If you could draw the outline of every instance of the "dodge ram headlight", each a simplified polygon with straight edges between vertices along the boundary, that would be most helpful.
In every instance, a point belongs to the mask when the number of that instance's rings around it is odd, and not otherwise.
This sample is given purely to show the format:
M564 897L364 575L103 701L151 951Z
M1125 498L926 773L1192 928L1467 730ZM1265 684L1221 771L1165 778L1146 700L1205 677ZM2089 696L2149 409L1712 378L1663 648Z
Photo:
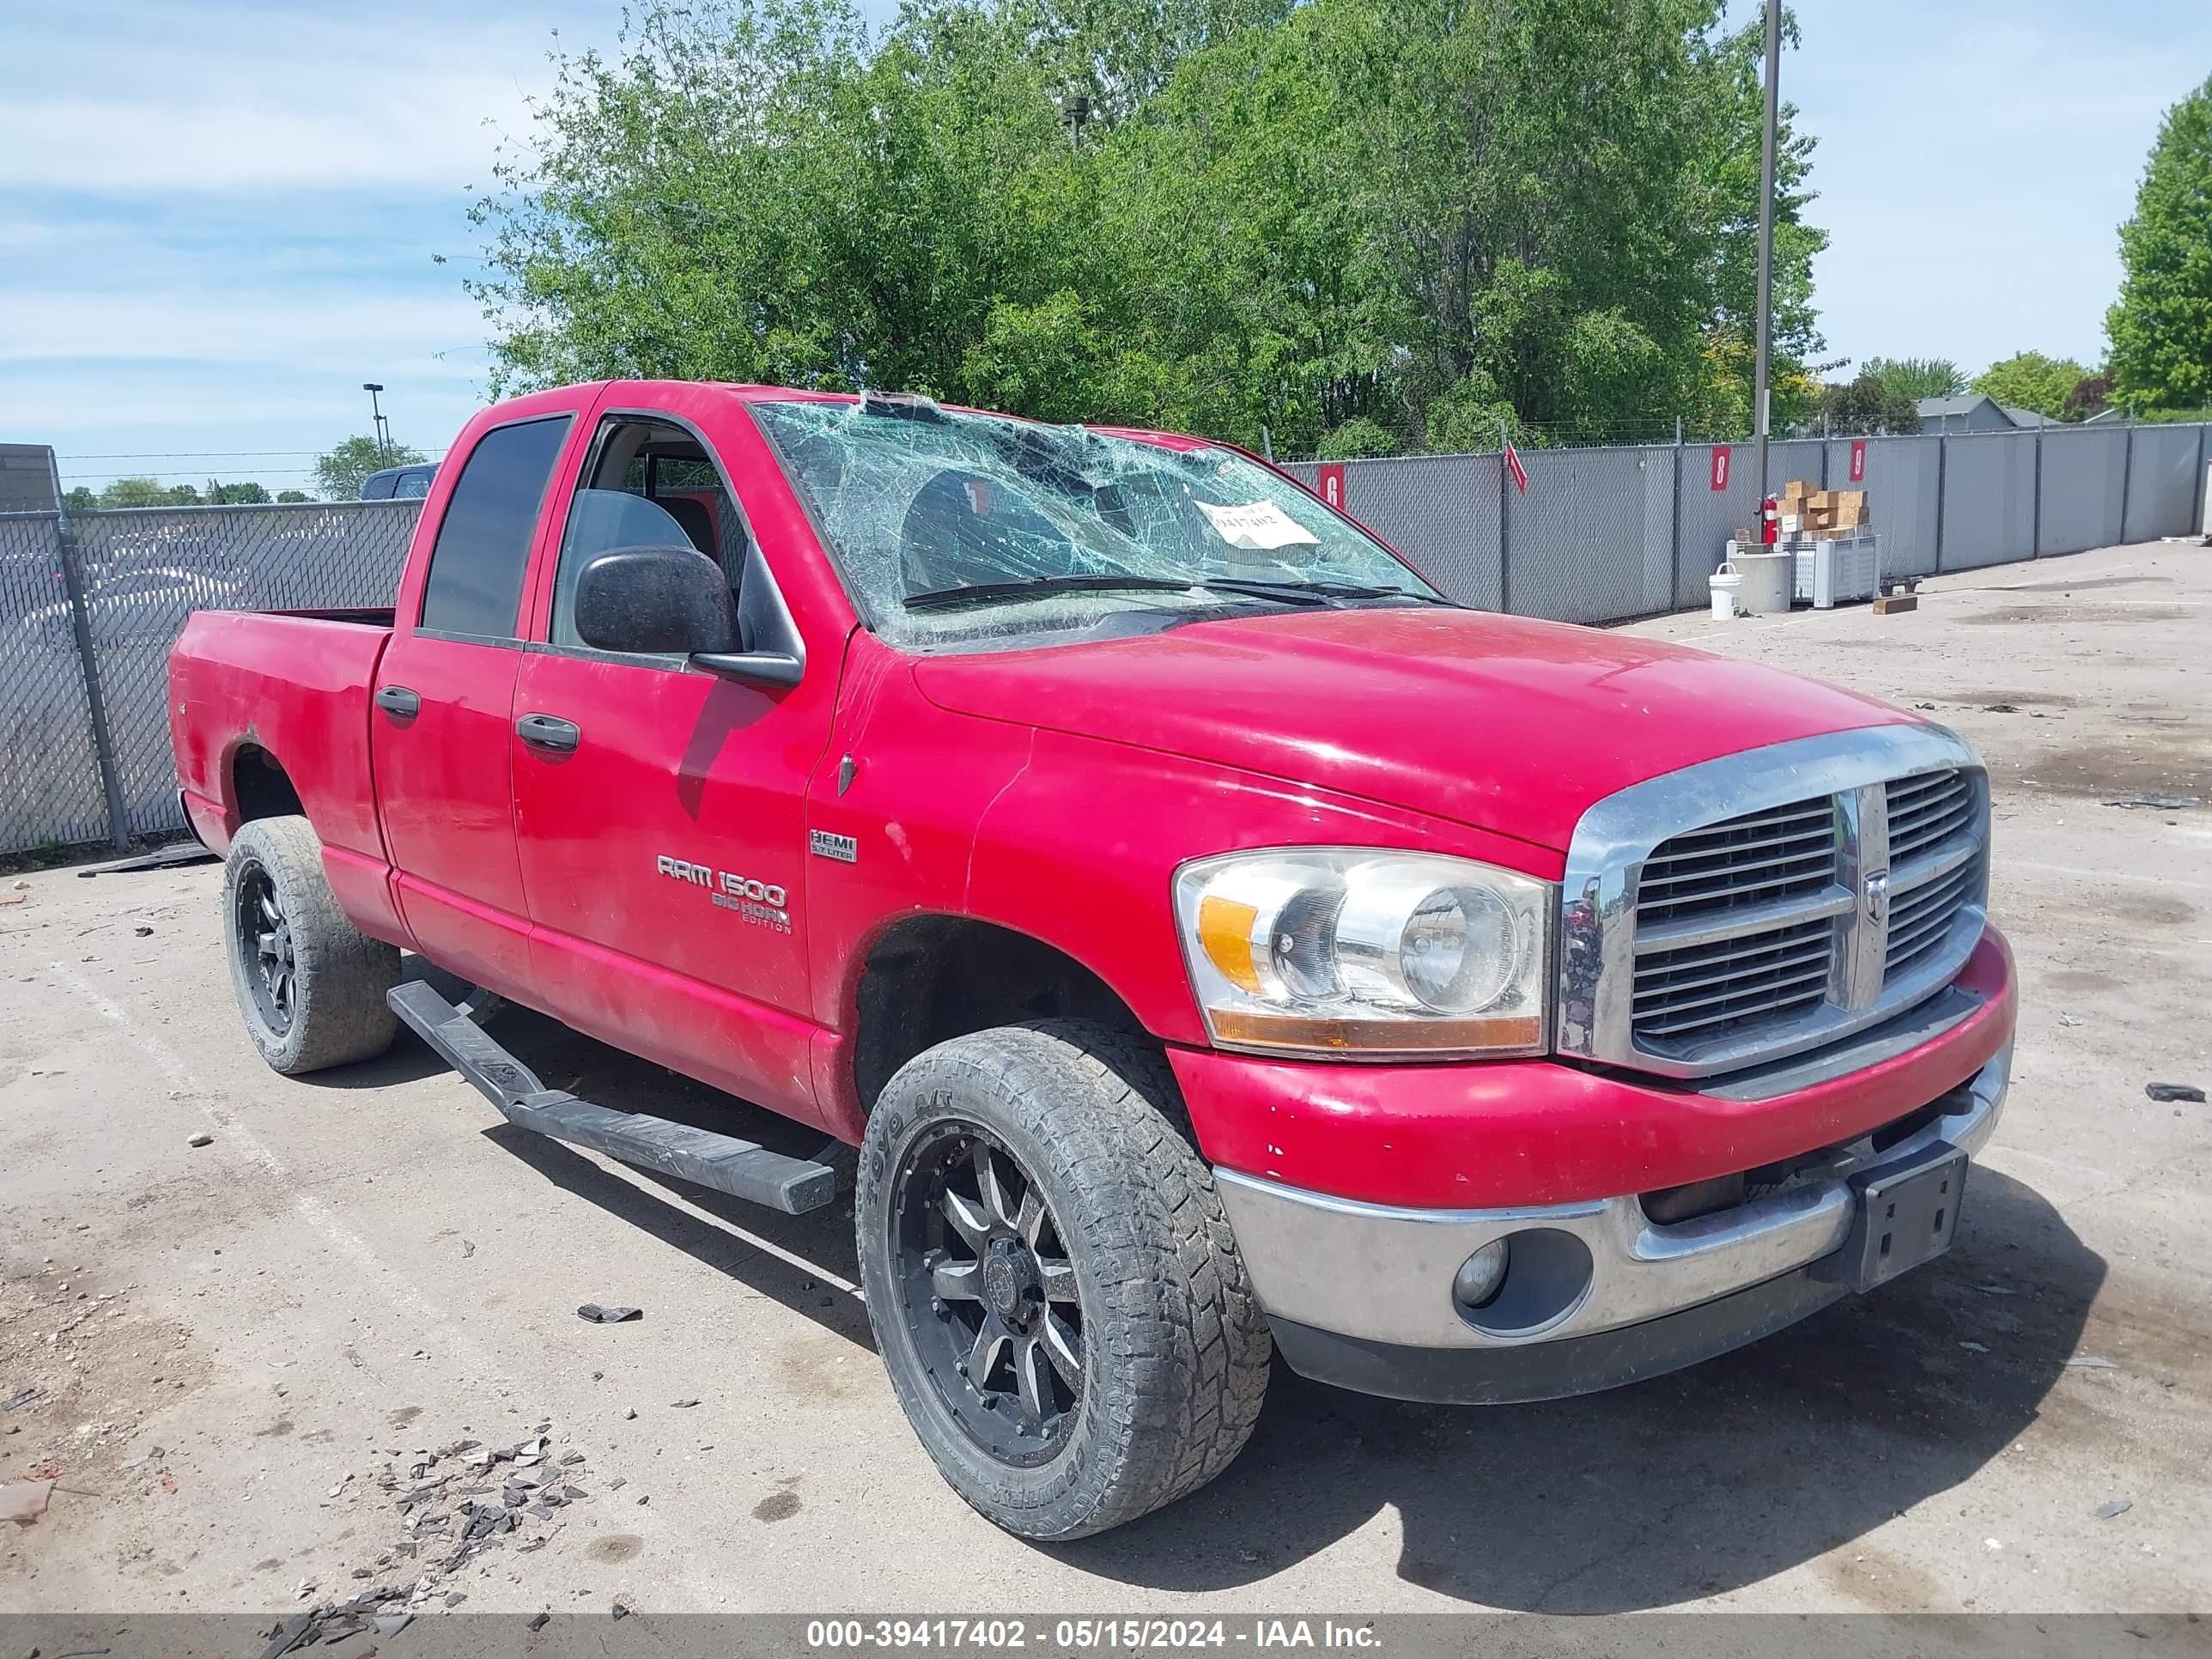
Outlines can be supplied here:
M1546 1048L1550 921L1557 903L1551 884L1514 872L1459 859L1352 848L1300 848L1227 854L1185 864L1174 878L1176 916L1194 987L1213 1040L1224 1048L1297 1052L1341 1057L1530 1054Z

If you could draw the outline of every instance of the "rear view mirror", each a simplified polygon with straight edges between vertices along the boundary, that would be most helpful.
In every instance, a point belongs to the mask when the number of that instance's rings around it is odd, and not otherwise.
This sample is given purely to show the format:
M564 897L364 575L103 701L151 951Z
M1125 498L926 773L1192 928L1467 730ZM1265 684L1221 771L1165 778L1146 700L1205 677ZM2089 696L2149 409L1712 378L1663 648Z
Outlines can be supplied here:
M720 566L691 547L620 548L593 557L578 575L574 603L577 635L592 648L626 653L725 653L736 648L738 633L735 605Z

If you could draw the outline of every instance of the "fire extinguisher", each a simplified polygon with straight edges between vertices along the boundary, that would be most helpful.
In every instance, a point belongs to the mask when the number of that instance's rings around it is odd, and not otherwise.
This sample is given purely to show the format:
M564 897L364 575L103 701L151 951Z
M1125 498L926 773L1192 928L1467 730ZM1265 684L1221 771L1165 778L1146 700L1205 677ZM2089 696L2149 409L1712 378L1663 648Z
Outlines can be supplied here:
M1773 545L1778 540L1779 509L1777 499L1770 495L1763 500L1760 509L1761 526L1760 538L1763 544Z

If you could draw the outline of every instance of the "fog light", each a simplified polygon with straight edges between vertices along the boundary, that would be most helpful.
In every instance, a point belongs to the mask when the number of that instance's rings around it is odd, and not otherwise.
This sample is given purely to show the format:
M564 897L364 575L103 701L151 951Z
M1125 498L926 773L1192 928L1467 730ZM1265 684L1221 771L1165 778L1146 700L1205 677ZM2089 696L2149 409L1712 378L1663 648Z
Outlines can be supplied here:
M1463 1308L1480 1309L1496 1296L1505 1275L1509 1257L1508 1240L1501 1238L1486 1244L1472 1255L1455 1273L1453 1288L1455 1299Z

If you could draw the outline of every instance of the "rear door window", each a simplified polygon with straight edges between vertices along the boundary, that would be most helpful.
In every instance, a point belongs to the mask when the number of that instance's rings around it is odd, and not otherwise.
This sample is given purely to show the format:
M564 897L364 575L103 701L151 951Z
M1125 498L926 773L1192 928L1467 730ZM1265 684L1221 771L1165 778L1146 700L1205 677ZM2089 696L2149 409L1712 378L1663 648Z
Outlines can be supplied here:
M425 630L501 640L515 638L522 586L545 490L571 420L564 415L496 428L484 435L471 453L453 488L433 547L419 624Z

